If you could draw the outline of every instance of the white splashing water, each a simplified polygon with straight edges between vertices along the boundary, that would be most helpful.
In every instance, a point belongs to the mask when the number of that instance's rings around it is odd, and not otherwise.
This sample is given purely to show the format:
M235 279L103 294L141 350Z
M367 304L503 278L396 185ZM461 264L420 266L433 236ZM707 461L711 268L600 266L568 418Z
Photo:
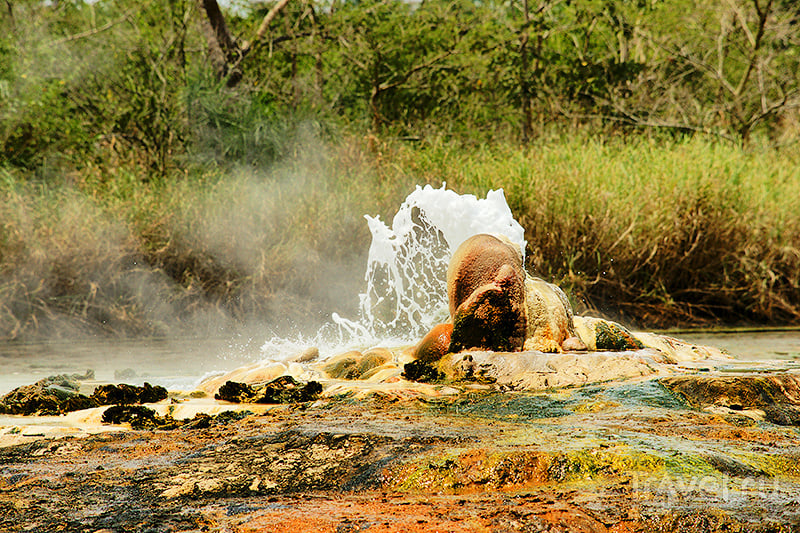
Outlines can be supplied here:
M446 321L448 317L446 275L449 258L462 242L475 234L486 233L505 236L525 251L524 229L513 217L502 189L490 190L484 200L471 195L460 195L443 185L438 189L426 185L415 189L403 202L389 227L377 217L365 216L372 236L365 279L365 291L359 295L360 307L358 319L352 320L333 314L332 321L310 339L299 338L291 340L274 338L263 344L262 353L270 359L283 359L311 345L317 345L324 357L350 348L380 345L393 346L415 343L436 324Z

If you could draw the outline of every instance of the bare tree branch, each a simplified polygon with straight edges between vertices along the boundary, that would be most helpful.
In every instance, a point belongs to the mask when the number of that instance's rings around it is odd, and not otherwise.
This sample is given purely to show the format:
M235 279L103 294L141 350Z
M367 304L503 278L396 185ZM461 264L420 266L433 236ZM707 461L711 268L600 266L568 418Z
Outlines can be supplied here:
M381 92L395 88L402 85L404 83L414 74L419 71L429 68L449 56L455 53L453 50L448 50L422 63L415 65L403 73L395 76L396 80L390 83L384 82L378 87L378 91Z
M219 77L225 79L228 86L235 86L242 78L241 64L245 57L260 44L267 32L270 24L281 10L288 4L291 0L280 0L271 8L262 21L256 33L251 41L244 41L240 47L228 29L223 15L216 0L202 0L202 5L206 12L209 24L211 28L213 39L209 39L212 44L212 48L216 47L221 51L222 61L218 67Z
M762 11L758 0L752 0L758 15L758 25L756 34L751 43L752 48L750 58L745 72L740 81L735 94L739 96L748 82L757 61L761 46L763 37L765 31L767 19L770 13L770 9L772 4L772 0L768 0Z
M135 9L128 10L124 15L117 19L109 22L99 27L62 38L51 42L48 46L55 46L89 37L106 31L119 24L128 20Z
M8 14L12 29L15 28L15 22L12 4L10 0L6 0L5 2Z
M269 11L262 21L252 41L243 45L242 50L243 55L247 54L253 47L257 46L264 37L266 35L269 25L281 10L288 4L290 0L279 0Z

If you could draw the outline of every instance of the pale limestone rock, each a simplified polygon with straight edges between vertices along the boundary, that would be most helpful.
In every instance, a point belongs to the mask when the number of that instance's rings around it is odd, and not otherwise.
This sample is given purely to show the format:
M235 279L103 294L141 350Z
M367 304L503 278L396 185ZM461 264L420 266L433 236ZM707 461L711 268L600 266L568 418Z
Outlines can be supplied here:
M286 364L279 362L265 363L259 362L235 370L226 374L212 377L203 381L198 388L203 391L212 396L228 381L238 382L251 384L260 383L266 383L286 374L288 369Z
M709 360L729 360L733 358L725 351L712 346L696 345L673 337L646 332L634 332L633 335L647 347L657 350L670 359L670 362L679 363L692 361Z
M492 381L515 389L532 390L542 390L551 388L580 386L588 384L644 377L659 373L659 365L654 357L659 358L659 354L650 350L642 350L634 352L597 352L582 354L550 354L533 351L506 353L482 351L473 351L450 354L438 365L452 380L463 379L481 381Z
M319 349L316 347L309 347L293 358L292 361L300 363L304 363L313 361L319 359Z
M565 294L559 287L536 277L526 276L525 285L527 317L527 329L524 350L534 350L553 353L559 353L563 351L562 345L566 339L576 336L573 324L573 311Z

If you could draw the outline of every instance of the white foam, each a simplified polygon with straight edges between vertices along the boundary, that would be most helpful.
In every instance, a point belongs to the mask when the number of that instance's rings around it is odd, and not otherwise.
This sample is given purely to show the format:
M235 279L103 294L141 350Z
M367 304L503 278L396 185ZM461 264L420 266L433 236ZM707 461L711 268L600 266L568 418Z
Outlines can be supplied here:
M372 343L387 339L403 342L414 342L436 324L447 319L446 273L450 256L465 239L480 233L502 235L518 245L524 254L525 247L524 230L514 218L507 203L502 189L490 190L484 200L472 195L460 195L443 185L438 189L426 185L415 189L402 204L389 227L377 217L365 216L372 235L365 281L365 292L359 295L360 313L358 320L349 320L334 314L333 321L341 330L343 337L351 336Z
M451 255L464 240L479 233L502 234L525 251L524 229L513 217L502 189L488 191L484 200L470 194L461 195L443 186L437 189L428 185L415 188L400 206L389 227L377 216L364 215L372 236L365 278L365 291L359 295L359 317L353 320L333 313L331 322L310 337L299 334L292 338L271 338L262 346L261 351L267 361L286 361L309 346L318 346L322 358L351 349L364 349L375 346L396 346L414 343L435 325L448 319L446 287L446 272Z

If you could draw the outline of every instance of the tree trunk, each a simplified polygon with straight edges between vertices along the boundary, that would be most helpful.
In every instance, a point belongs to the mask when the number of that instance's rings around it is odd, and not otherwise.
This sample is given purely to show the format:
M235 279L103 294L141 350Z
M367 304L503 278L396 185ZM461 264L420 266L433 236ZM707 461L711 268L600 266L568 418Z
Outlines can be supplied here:
M227 78L227 86L235 86L241 79L242 73L238 66L242 53L228 29L223 15L216 0L202 0L202 5L207 15L206 31L211 61L214 66L218 79L222 80Z
M529 31L530 21L528 0L523 0L523 15L524 19L523 26L520 33L520 62L519 79L521 95L522 117L522 143L526 144L532 139L532 121L531 102L530 79L530 62L528 46L529 44Z
M223 15L216 0L202 0L202 5L206 13L209 25L207 29L209 44L211 48L211 56L220 79L225 79L228 86L233 87L241 80L243 73L241 67L241 63L244 58L265 36L270 23L283 8L288 4L290 0L279 0L267 14L262 21L252 41L238 45L228 29Z

